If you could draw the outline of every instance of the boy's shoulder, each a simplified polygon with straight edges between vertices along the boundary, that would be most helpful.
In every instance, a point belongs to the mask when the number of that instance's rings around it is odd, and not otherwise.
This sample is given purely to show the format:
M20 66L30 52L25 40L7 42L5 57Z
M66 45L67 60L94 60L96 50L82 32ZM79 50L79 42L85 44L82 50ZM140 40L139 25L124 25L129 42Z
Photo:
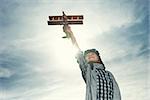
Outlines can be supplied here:
M111 72L107 70L105 70L107 74L108 73L112 78L113 76L112 72Z

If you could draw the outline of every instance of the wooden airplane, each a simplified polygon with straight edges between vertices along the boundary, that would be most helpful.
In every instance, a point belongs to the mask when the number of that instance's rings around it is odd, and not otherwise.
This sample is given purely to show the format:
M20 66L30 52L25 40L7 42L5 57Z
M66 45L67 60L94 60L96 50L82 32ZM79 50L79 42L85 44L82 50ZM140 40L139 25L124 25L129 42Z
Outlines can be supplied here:
M65 16L67 15L63 12L62 11L63 15L61 16L49 16L49 17L48 25L64 25L63 29L64 27L65 29L65 25L70 25L68 24L75 25L83 24L83 15L71 15ZM70 38L69 33L64 32L66 33L66 36L62 37L63 38Z

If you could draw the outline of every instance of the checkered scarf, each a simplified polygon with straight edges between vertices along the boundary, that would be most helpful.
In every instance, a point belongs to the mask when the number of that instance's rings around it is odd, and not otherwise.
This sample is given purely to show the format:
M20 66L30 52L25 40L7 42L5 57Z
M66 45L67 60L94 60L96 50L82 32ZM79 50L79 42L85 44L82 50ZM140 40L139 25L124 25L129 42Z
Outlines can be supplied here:
M109 73L104 70L100 69L96 69L97 77L96 76L97 80L97 99L95 100L113 100L113 81L110 76Z

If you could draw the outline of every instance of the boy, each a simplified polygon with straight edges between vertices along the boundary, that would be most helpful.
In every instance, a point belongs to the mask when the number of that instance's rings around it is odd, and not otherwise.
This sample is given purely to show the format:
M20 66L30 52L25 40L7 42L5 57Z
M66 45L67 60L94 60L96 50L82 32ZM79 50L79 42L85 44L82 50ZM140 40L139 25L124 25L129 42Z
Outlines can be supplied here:
M85 51L84 54L81 51L78 45L71 29L68 25L64 25L63 29L66 34L68 34L68 38L71 38L71 40L74 46L76 46L78 49L78 53L76 57L82 73L82 76L86 84L86 100L121 100L121 97L119 88L117 83L111 72L105 70L105 67L100 57L99 52L95 49L90 49Z

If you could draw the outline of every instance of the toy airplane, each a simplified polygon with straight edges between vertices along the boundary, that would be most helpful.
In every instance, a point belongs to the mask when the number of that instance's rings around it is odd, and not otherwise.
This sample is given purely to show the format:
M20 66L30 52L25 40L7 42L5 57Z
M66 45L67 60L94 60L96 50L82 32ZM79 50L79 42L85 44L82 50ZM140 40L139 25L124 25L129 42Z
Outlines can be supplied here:
M76 25L83 24L83 15L71 15L65 16L67 15L63 12L62 11L63 15L61 16L49 16L48 26L49 25L65 25L63 26L71 24L72 25ZM64 38L68 38L68 34L66 32L66 36L62 37Z

